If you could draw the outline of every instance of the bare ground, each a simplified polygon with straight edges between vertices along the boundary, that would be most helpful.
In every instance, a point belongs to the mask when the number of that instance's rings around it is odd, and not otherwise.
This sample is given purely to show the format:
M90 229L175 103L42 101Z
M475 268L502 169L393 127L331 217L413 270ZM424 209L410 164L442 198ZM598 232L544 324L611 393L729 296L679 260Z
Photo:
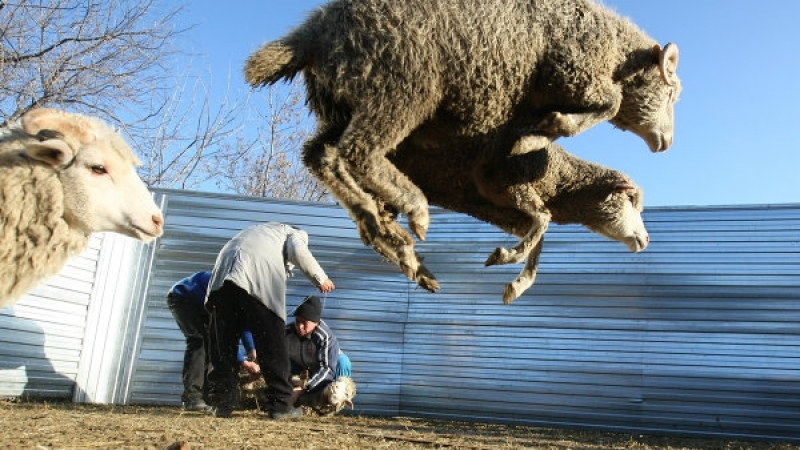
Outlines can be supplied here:
M795 444L656 436L645 436L574 429L545 428L398 417L374 417L351 414L328 417L309 415L297 420L275 422L255 410L235 411L233 419L218 419L197 413L186 413L176 407L142 406L103 406L41 401L0 401L0 449L56 449L177 449L176 441L185 441L184 449L429 449L544 449L553 450L586 449L672 450L685 449L744 450L795 450L800 448Z

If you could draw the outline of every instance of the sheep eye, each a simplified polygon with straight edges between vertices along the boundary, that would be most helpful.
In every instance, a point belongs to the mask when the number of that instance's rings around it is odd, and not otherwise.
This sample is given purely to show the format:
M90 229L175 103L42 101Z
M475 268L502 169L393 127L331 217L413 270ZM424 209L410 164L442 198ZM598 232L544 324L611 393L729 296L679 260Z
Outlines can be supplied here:
M106 169L103 165L93 165L89 167L92 171L92 172L98 175L104 175L104 174L108 173Z

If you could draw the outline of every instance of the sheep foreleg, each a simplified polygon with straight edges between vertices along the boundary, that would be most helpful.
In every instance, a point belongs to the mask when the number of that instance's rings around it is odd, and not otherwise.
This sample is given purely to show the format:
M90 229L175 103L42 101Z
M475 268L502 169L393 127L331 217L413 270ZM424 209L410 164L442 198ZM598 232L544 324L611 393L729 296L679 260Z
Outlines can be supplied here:
M503 301L507 306L534 284L538 269L538 265L542 247L543 240L540 240L528 258L527 262L518 276L515 280L504 287Z
M533 223L527 234L512 248L508 250L502 247L496 248L492 254L486 259L485 266L499 265L522 262L530 253L535 246L540 246L543 240L543 236L549 225L549 216L544 214L534 214L532 217Z
M565 137L574 136L600 123L608 120L614 117L618 112L622 98L621 95L611 95L608 100L608 103L580 112L563 113L559 111L554 111L546 115L544 119L539 122L536 127L543 135L550 137L554 140L559 137Z
M382 225L384 231L373 239L373 249L388 260L396 264L407 278L415 282L423 288L431 292L436 292L440 286L434 275L424 266L423 259L414 250L414 240L401 226L392 220L385 220Z
M373 239L382 232L374 199L361 188L339 156L335 147L322 143L327 137L326 133L321 133L307 144L304 150L304 162L314 175L329 189L331 193L348 212L355 223L362 241L366 245L372 244Z

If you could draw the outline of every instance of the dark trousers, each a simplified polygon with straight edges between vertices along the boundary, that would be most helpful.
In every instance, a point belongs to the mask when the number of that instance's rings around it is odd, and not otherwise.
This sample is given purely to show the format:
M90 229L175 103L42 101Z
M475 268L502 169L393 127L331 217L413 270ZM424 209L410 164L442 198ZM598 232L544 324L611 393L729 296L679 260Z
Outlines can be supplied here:
M170 310L185 338L186 345L183 364L183 380L184 390L181 397L183 402L196 402L204 398L204 388L208 362L205 344L207 340L205 336L207 319L205 310L202 305L173 295L169 295L167 301Z
M210 401L215 405L235 405L238 397L238 372L237 351L242 329L246 328L251 331L255 345L259 364L267 386L265 403L261 408L269 412L286 412L290 407L292 387L289 381L290 373L290 365L285 340L285 321L267 308L264 304L233 283L226 281L222 288L210 293L206 307L209 317L208 327L209 343L209 351L211 366L208 375Z

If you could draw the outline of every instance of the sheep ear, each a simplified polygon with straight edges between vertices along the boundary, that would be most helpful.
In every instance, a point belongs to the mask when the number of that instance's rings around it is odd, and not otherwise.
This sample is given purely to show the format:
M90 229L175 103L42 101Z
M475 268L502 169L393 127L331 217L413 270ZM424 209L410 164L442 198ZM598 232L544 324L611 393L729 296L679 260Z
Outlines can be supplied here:
M606 197L604 201L610 201L614 194L621 192L626 191L629 195L634 193L637 188L632 184L626 180L622 179L611 182L610 191Z
M679 53L677 45L673 43L668 43L662 50L657 43L653 50L654 54L658 54L658 63L661 76L665 83L669 86L673 86L678 83L676 73L679 57Z
M631 190L635 191L636 187L626 180L619 180L615 182L613 186L615 191Z
M78 115L69 113L61 110L49 108L40 108L31 110L22 117L21 121L23 130L28 133L34 135L38 133L43 129L50 129L59 131L63 135L80 143L88 143L95 140L95 135L91 124Z
M28 145L25 151L27 155L33 159L40 161L57 168L63 168L71 162L74 156L73 150L68 146L66 142L60 139L48 139L43 141L33 143Z

